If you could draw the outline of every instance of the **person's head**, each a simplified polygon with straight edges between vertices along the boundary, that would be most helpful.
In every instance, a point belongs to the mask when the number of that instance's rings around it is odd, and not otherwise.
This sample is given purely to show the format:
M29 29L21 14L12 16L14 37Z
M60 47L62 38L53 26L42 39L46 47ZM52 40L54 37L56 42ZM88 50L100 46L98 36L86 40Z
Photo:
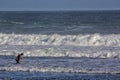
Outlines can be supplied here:
M20 54L23 55L23 53Z

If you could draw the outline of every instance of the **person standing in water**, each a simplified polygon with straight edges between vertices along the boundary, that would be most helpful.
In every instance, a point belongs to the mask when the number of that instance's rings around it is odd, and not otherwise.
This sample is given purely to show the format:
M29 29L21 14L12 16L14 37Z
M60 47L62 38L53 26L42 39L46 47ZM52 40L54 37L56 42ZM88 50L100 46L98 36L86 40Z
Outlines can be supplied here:
M23 58L21 58L23 55L23 53L19 54L18 54L16 58L16 63L19 64L21 59Z

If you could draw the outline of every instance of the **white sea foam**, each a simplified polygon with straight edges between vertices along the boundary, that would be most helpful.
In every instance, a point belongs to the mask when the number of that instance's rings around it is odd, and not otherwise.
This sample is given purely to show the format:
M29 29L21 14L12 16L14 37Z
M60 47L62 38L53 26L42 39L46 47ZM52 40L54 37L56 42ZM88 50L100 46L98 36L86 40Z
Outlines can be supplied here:
M22 45L4 45L0 46L0 55L16 55L21 52L25 53L24 54L24 56L27 56L42 57L44 56L49 57L47 56L52 57L83 57L98 58L120 58L120 47L96 47L88 46L90 47L76 46L48 46L50 45L42 46L43 45L38 46L32 45L34 46L26 45L28 46Z
M83 34L75 35L65 35L53 34L49 35L35 34L28 34L30 35L24 34L4 34L0 33L0 45L66 45L71 46L69 45L74 46L120 46L120 35L118 34L105 35L97 34L91 34L81 35Z
M92 34L86 35L61 35L55 34L51 35L33 34L29 35L17 34L2 34L1 32L0 37L0 55L17 55L17 53L23 52L25 53L24 56L43 56L60 57L83 57L100 58L120 58L120 37L119 33L118 35L113 34L109 35Z

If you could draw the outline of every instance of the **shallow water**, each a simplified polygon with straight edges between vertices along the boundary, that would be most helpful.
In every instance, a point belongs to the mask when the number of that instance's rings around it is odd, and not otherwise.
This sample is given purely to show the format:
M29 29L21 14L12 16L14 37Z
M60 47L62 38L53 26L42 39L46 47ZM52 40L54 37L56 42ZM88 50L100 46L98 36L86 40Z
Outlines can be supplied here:
M16 71L9 72L1 71L0 74L0 79L3 80L17 80L15 79L19 80L23 79L21 80L119 80L120 79L120 75L118 74L90 74L76 73L53 73L45 72L47 73L35 72L34 73L28 72L21 72L23 71L19 72L14 72ZM4 75L5 74L7 75Z
M16 64L14 58L16 57L12 56L0 56L0 62L1 60L0 69L0 79L3 80L22 80L20 79L25 80L29 79L32 80L119 80L120 78L119 72L120 68L119 61L120 63L120 59L103 59L85 58L77 58L59 57L27 57L23 57L21 64Z

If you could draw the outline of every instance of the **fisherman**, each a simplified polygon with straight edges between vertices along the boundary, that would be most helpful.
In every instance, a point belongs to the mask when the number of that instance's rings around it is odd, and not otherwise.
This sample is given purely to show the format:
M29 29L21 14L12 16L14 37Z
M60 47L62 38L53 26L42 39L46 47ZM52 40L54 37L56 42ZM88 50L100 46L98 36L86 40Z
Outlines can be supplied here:
M19 54L18 55L16 58L16 63L19 64L21 59L22 59L21 56L23 56L23 53Z

